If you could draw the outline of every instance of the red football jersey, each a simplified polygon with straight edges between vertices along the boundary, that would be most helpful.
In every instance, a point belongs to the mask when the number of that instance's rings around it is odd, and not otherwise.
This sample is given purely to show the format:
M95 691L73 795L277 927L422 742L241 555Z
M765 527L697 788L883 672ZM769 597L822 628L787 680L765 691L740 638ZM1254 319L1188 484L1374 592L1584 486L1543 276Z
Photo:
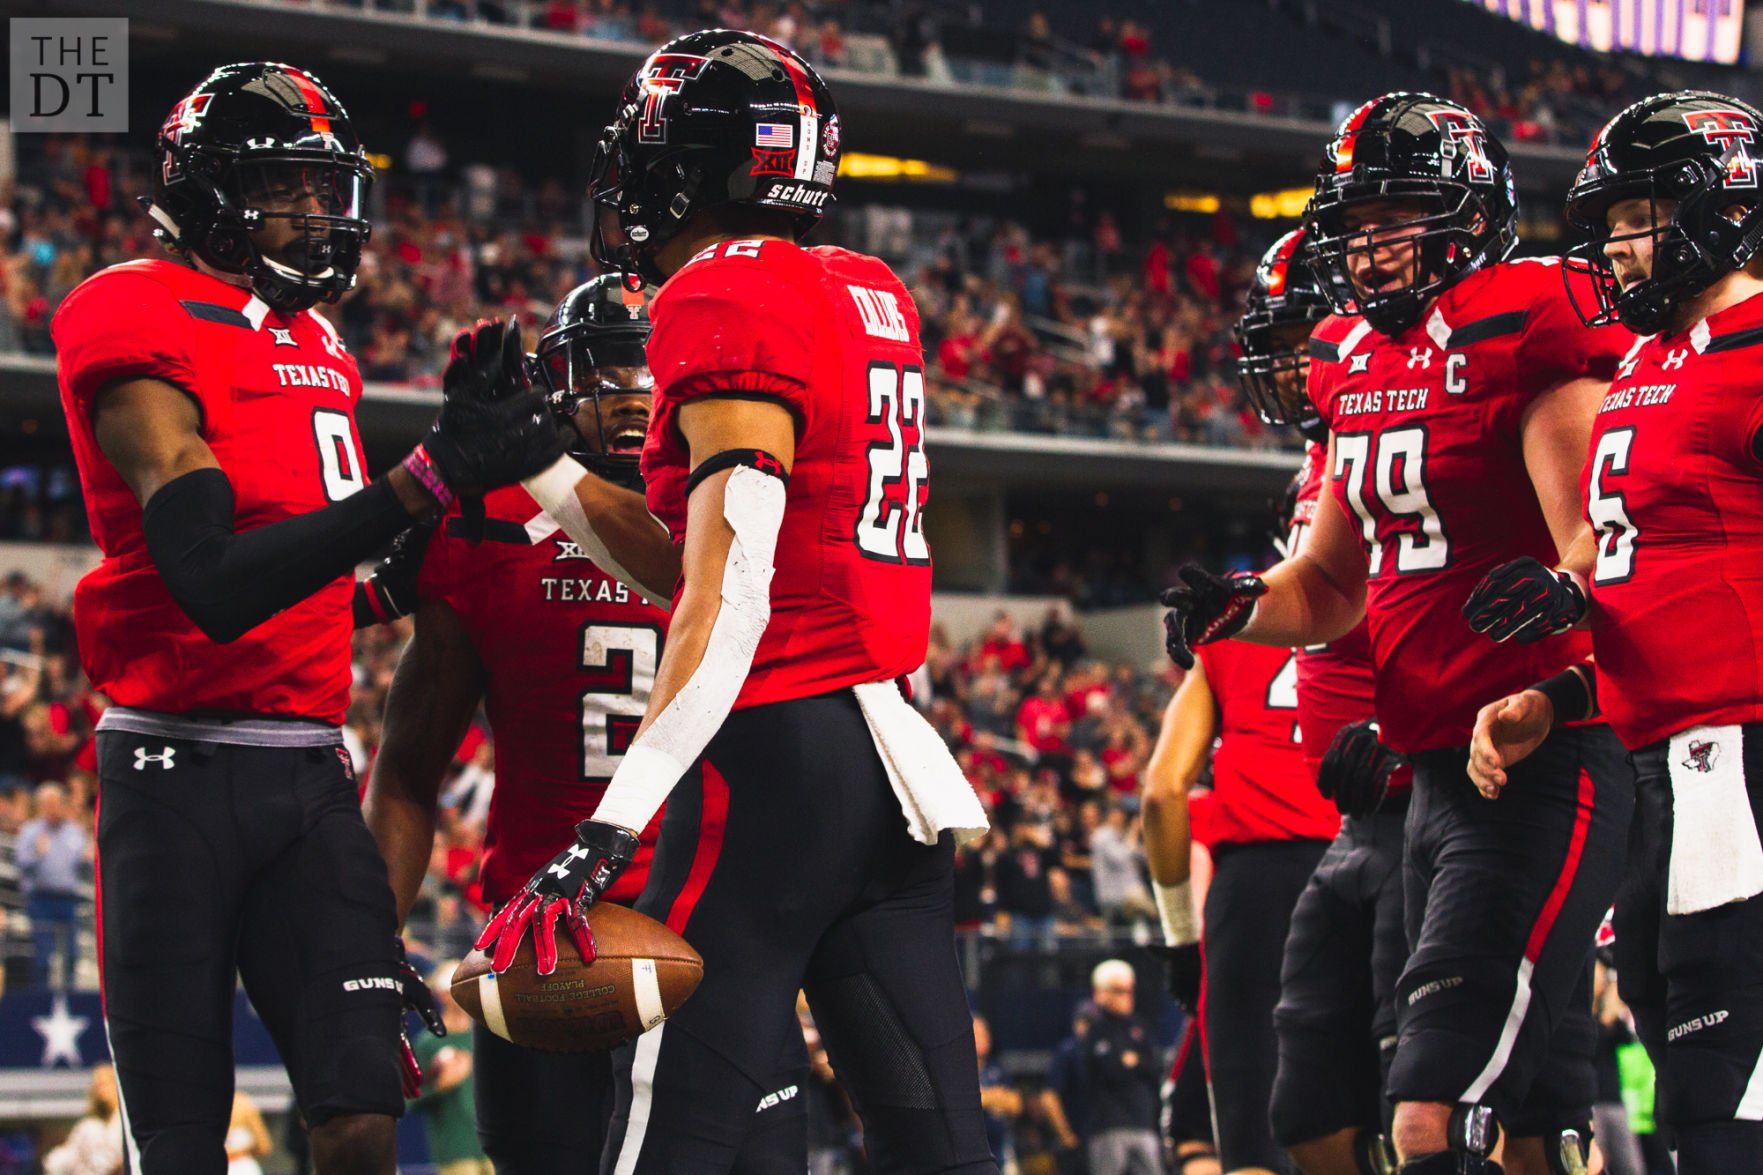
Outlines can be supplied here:
M1376 672L1376 709L1383 738L1394 749L1410 753L1468 744L1478 707L1558 672L1590 651L1584 633L1565 634L1530 645L1498 645L1470 631L1460 609L1473 589L1493 566L1526 554L1552 565L1558 556L1522 456L1520 419L1531 400L1563 381L1581 377L1609 378L1633 339L1621 328L1586 329L1573 310L1556 263L1528 261L1500 264L1472 274L1445 291L1417 325L1395 338L1378 334L1358 317L1325 318L1311 339L1310 393L1333 436L1332 492L1359 526L1368 560L1367 616Z
M228 644L214 644L192 623L167 592L146 549L140 503L97 446L90 412L96 392L112 381L141 376L174 384L192 397L201 411L201 434L235 489L237 529L245 530L321 508L363 488L367 479L354 417L362 386L357 366L328 322L311 311L281 315L246 290L168 260L143 260L111 267L86 280L65 298L53 320L60 390L94 539L104 558L75 588L74 613L82 664L93 685L119 704L166 712L231 711L342 722L349 697L352 578L345 575Z
M1763 345L1763 297L1754 297L1705 319L1686 333L1644 339L1623 363L1595 421L1590 461L1582 481L1586 511L1600 541L1591 586L1591 623L1604 714L1625 745L1636 750L1694 726L1763 721L1763 468L1750 445L1763 421L1763 398L1758 395Z
M1297 725L1296 654L1287 650L1228 640L1202 646L1197 650L1219 714L1220 742L1213 756L1213 800L1208 843L1245 843L1304 838L1332 839L1339 831L1340 813L1315 788L1312 771L1305 765Z
M420 573L418 597L448 603L468 631L484 669L484 705L494 735L496 776L487 822L481 878L485 900L497 906L515 894L537 870L571 842L574 824L591 816L643 717L663 646L668 614L596 567L518 485L487 494L481 540L455 508L431 541ZM660 814L643 833L639 854L609 892L609 899L626 903L642 892Z
M653 328L647 351L655 382L654 409L642 461L651 511L682 541L690 458L677 418L683 404L698 395L759 394L786 402L797 420L797 442L771 588L771 618L735 707L750 707L907 674L924 661L929 633L931 556L921 525L929 478L924 451L925 387L916 308L909 293L882 261L836 248L805 249L784 241L729 241L705 250L669 279L650 306Z
M1363 620L1346 635L1334 641L1297 650L1297 706L1304 758L1313 773L1341 727L1374 715L1374 681L1367 625ZM1287 553L1296 554L1312 525L1322 489L1326 455L1325 446L1311 442L1306 451L1287 544Z

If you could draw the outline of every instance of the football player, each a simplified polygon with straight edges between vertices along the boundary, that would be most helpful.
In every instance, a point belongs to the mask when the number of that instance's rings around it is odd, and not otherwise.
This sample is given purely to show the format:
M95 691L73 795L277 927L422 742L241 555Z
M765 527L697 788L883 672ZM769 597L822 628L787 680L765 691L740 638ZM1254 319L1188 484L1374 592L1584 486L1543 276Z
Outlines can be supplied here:
M1355 1175L1380 1171L1389 1162L1384 1139L1390 1111L1381 1092L1396 1038L1394 988L1407 955L1402 906L1401 849L1410 775L1378 740L1372 720L1374 687L1368 634L1363 621L1342 638L1296 652L1297 715L1306 764L1343 816L1342 826L1293 909L1274 1021L1280 1056L1270 1104L1275 1137L1306 1175ZM1299 552L1314 521L1325 478L1327 431L1305 389L1310 332L1329 311L1329 302L1305 260L1302 229L1287 234L1269 250L1257 269L1236 334L1240 349L1239 378L1247 396L1267 423L1295 427L1308 443L1304 462L1294 482L1285 554Z
M1303 758L1297 727L1296 666L1293 651L1235 642L1206 646L1171 700L1144 778L1145 851L1168 946L1172 995L1200 1017L1202 1054L1210 1090L1221 1170L1256 1174L1289 1169L1270 1128L1269 1112L1278 1054L1273 1028L1282 953L1294 906L1340 825L1339 813L1317 792ZM1213 785L1209 848L1215 868L1206 894L1203 937L1195 923L1189 876L1191 849L1187 796L1211 757ZM1198 1000L1203 956L1205 999Z
M376 601L416 601L414 629L388 695L383 737L365 795L365 816L388 865L401 925L420 890L433 843L437 798L453 747L482 701L495 738L495 777L480 875L485 900L499 906L570 841L569 827L591 815L644 713L663 646L670 594L654 602L601 568L518 486L486 495L482 517L450 512L406 586L369 592ZM535 362L550 408L578 437L570 456L593 476L634 494L642 489L638 463L650 412L652 382L643 348L649 332L646 292L613 275L592 279L565 296L542 329ZM579 1167L584 1155L599 1155L612 1109L612 1067L609 1053L559 1054L525 1049L479 1025L473 1030L479 1139L500 1175L546 1175ZM805 1148L803 1102L785 1098L763 1109L761 1127L750 1139L741 1161L750 1171L783 1170ZM642 831L633 861L602 899L628 904L643 890L659 819ZM394 556L374 574L370 588L406 573ZM659 526L652 522L661 559L679 556ZM721 830L715 815L700 850L708 852Z
M101 562L75 589L75 619L85 673L114 703L99 724L99 943L106 1016L131 1170L149 1175L223 1172L233 1085L232 1021L235 972L278 1045L321 1172L392 1173L403 1001L432 1008L419 977L403 961L385 868L363 823L340 730L349 696L352 567L460 490L510 483L554 461L563 443L540 398L519 390L518 330L487 323L455 340L441 416L430 436L385 477L368 481L353 417L362 389L356 363L314 305L349 290L370 228L361 211L372 173L344 108L313 76L287 65L248 63L220 67L179 102L158 132L159 184L147 208L172 256L117 265L89 278L65 299L54 321L60 391Z
M1554 739L1549 730L1599 708L1634 756L1640 796L1634 867L1637 885L1619 899L1615 950L1624 993L1660 1063L1664 1112L1676 1131L1679 1169L1687 1174L1763 1170L1763 852L1763 692L1758 675L1763 576L1763 405L1756 396L1763 335L1763 203L1757 187L1763 113L1716 92L1688 91L1658 95L1626 108L1600 132L1567 201L1568 218L1591 237L1569 264L1591 275L1587 322L1619 322L1643 337L1625 357L1597 415L1581 486L1588 530L1560 562L1532 556L1494 570L1465 609L1473 627L1523 648L1588 618L1597 665L1559 690L1524 691L1485 708L1478 721L1470 768L1478 785L1505 806L1523 785L1524 764Z
M554 925L566 930L585 959L595 951L585 913L631 861L641 831L671 792L649 881L636 906L681 933L705 958L704 982L675 1015L618 1052L618 1100L603 1169L625 1173L729 1170L748 1132L803 988L831 1059L864 1119L867 1158L876 1171L994 1172L981 1109L971 1022L952 944L952 833L978 834L985 817L940 740L904 698L897 680L923 662L928 641L930 556L921 525L929 475L923 452L925 393L916 311L908 291L877 259L797 244L828 206L841 148L839 119L826 83L792 51L756 34L718 29L677 38L650 56L629 83L594 163L595 250L602 263L662 285L651 307L655 410L642 460L648 503L683 549L683 575L646 716L592 817L577 825L575 842L497 912L480 940L504 969L530 927L541 972L555 963ZM706 846L705 816L727 813L719 846ZM573 493L568 469L534 497ZM701 775L680 779L702 755Z
M1594 1086L1588 960L1594 933L1618 885L1634 785L1616 739L1601 725L1562 728L1514 774L1523 777L1498 806L1483 801L1467 778L1468 742L1478 707L1525 685L1576 672L1589 644L1582 636L1556 635L1516 653L1479 641L1462 626L1461 604L1486 571L1521 554L1553 561L1578 531L1577 479L1597 402L1631 340L1620 328L1585 329L1553 263L1503 261L1515 243L1516 204L1505 149L1467 109L1427 95L1394 93L1369 101L1345 120L1328 146L1306 220L1314 267L1336 310L1311 336L1308 392L1331 436L1326 493L1302 549L1263 575L1222 578L1190 565L1166 596L1170 654L1185 663L1194 645L1232 635L1280 647L1338 639L1366 617L1375 669L1375 707L1382 739L1410 758L1415 776L1403 858L1410 957L1398 984L1399 1039L1389 1078L1395 1147L1411 1175L1494 1171L1492 1115L1504 1126L1506 1169L1531 1175L1582 1160Z

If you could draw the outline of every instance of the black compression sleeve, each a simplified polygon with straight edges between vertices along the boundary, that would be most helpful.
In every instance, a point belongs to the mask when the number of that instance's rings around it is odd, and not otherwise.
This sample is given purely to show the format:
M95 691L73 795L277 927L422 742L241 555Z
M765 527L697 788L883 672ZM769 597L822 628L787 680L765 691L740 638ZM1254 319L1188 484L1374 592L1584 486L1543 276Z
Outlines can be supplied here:
M206 636L219 643L229 642L345 574L407 527L411 520L389 483L381 479L340 501L311 512L244 531L236 531L234 491L227 476L217 468L190 472L164 485L147 503L143 512L143 530L150 555L172 597Z

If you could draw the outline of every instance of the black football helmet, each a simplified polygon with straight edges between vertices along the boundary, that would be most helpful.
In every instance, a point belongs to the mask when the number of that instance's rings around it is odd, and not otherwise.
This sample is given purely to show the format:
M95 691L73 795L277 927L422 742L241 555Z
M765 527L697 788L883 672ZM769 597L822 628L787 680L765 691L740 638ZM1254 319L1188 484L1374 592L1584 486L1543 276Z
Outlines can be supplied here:
M1459 104L1424 93L1395 92L1371 100L1344 120L1327 146L1305 219L1313 267L1336 312L1361 314L1378 332L1392 336L1416 324L1430 300L1471 271L1505 258L1516 244L1517 199L1507 152L1478 117ZM1377 244L1412 239L1418 252L1414 277L1406 287L1361 298L1351 280L1352 255L1370 252L1374 244L1367 234L1348 229L1343 214L1353 205L1386 200L1417 200L1426 210L1408 220L1380 227Z
M631 289L620 273L595 278L571 290L558 304L541 330L534 361L552 413L565 422L577 421L579 413L591 408L600 451L579 445L571 454L604 478L633 488L640 487L639 463L646 420L609 420L602 409L602 397L653 392L653 379L647 364L645 345L649 335L648 289Z
M831 92L815 70L788 48L755 33L715 28L678 37L651 54L626 85L616 117L603 131L591 169L590 197L596 207L592 252L602 266L638 274L654 285L665 278L654 266L654 253L695 214L707 208L735 204L774 209L790 217L798 240L816 225L832 201L841 147L840 123Z
M170 112L156 136L161 168L155 196L141 199L161 241L223 273L244 275L257 295L275 309L291 313L339 297L352 287L370 225L362 210L374 174L343 106L319 80L299 69L279 63L255 62L221 66L195 87ZM271 220L290 221L295 233L286 243L266 253L253 236Z
M1588 326L1619 322L1639 334L1654 334L1666 326L1674 308L1749 262L1763 242L1763 197L1759 190L1759 168L1763 166L1763 114L1744 102L1708 91L1681 91L1648 97L1619 113L1598 134L1565 204L1567 219L1590 238L1569 252L1566 268L1589 274L1596 306L1575 306ZM1652 237L1651 272L1646 278L1624 287L1604 249L1613 239L1630 239ZM1652 204L1651 229L1614 238L1605 215L1614 204L1627 199L1646 199Z
M1309 441L1326 441L1327 430L1302 383L1307 366L1307 352L1302 342L1295 348L1276 337L1294 326L1308 330L1330 313L1330 302L1308 265L1305 231L1297 228L1281 237L1262 257L1248 291L1246 309L1233 330L1241 353L1237 370L1239 381L1248 399L1266 423L1292 426Z

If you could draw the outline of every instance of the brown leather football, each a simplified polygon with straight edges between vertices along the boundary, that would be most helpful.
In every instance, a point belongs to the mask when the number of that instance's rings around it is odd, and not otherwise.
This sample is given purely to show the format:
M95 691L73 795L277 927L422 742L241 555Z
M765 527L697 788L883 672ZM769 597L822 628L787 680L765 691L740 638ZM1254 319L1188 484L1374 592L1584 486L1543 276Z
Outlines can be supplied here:
M549 977L536 974L531 932L524 937L511 967L497 976L486 953L475 950L459 964L451 980L451 995L467 1013L498 1036L526 1047L554 1052L582 1052L608 1049L642 1034L673 1013L694 991L702 977L703 961L695 950L665 925L626 907L609 903L592 905L587 914L598 954L592 965L584 965L572 939L560 922L555 933L559 961Z

